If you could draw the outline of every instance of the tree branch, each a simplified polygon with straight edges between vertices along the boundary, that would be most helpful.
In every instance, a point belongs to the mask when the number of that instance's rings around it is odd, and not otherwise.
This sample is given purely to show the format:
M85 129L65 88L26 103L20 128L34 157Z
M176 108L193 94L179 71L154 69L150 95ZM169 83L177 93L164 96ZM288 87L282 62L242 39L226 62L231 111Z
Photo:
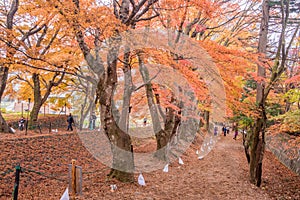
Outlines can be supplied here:
M17 79L18 79L24 82L26 82L33 90L34 87L30 82L29 80L23 78L19 75L18 74L16 75Z
M13 0L11 6L11 7L7 15L7 22L6 20L7 25L7 29L12 30L13 26L13 20L14 16L18 9L19 4L19 0Z
M159 0L148 0L148 3L146 7L139 13L138 12L135 14L134 15L132 18L133 19L127 18L131 21L132 20L135 22L141 18L139 17L142 17L148 10L149 12L150 7L158 1ZM126 23L125 23L126 25L129 21ZM139 8L140 9L142 6Z
M40 38L39 36L36 44L36 47L40 47L42 42L43 41L46 34L47 34L48 28L46 24L45 24L43 28L43 32L40 36Z
M41 54L41 55L45 55L45 54L52 44L56 38L60 30L61 29L57 29L56 32L55 32L47 46L45 47Z
M137 20L135 20L135 22L146 21L153 19L159 16L161 14L157 13L155 15L145 18L141 18Z
M161 72L161 68L157 73L157 74L153 76L153 77L143 84L137 87L134 87L133 90L135 93L137 91L146 85L150 83L151 83L151 81L155 79L159 74Z

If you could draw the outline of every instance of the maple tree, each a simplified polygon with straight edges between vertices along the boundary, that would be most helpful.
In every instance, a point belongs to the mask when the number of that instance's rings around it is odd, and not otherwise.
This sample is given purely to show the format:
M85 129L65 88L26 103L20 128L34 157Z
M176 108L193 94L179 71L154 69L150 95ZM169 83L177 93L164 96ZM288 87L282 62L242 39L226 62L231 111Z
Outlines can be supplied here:
M18 48L14 46L12 48L16 48L17 57L15 58L15 62L12 66L16 72L10 79L12 80L16 78L28 85L31 89L31 93L23 87L23 91L27 93L23 96L19 97L19 99L25 99L29 98L33 99L33 106L30 115L29 125L36 122L38 118L38 114L42 106L47 100L50 95L52 90L56 87L63 81L66 72L74 71L72 69L74 59L72 53L76 53L72 46L66 43L69 36L58 20L60 19L56 13L51 13L51 10L47 4L38 7L34 7L30 4L22 4L21 9L18 15L25 13L26 21L30 21L40 25L40 27L33 33L29 35L23 30L31 29L30 28L27 23L21 24L20 35L27 40L21 41ZM31 15L26 14L29 10ZM27 79L30 75L31 80Z
M139 70L144 82L145 86L145 91L147 99L147 102L151 116L152 122L157 144L157 149L156 156L163 160L168 160L167 156L166 158L167 151L158 151L167 146L167 145L175 135L180 122L181 122L181 113L182 101L175 96L174 92L170 89L163 89L164 85L160 86L157 84L153 85L151 80L149 71L144 62L144 53L140 52L138 54L139 66ZM163 129L162 127L160 118L162 118L163 124ZM160 105L165 104L163 107L164 109ZM169 78L168 80L172 82Z
M8 12L5 13L6 14L6 18L1 17L1 21L5 21L6 23L6 28L5 26L3 31L3 27L1 27L1 35L5 36L6 37L1 40L1 47L6 49L6 51L1 53L5 55L5 59L7 59L7 61L3 59L1 59L1 65L0 72L1 70L0 79L0 85L1 83L0 90L0 103L6 86L6 82L8 77L9 67L9 62L6 62L10 60L11 60L15 53L15 51L10 47L13 41L13 37L12 33L13 27L13 22L14 18L19 6L19 2L20 1L16 0L11 2L11 6ZM1 111L0 114L0 122L1 131L4 132L12 132L2 115ZM5 43L6 42L7 45L3 44L3 39ZM4 35L4 30L7 34ZM25 40L26 38L22 39Z
M275 48L275 55L274 62L268 62L267 48L268 40L268 34L270 14L270 1L263 1L262 8L262 17L259 41L258 44L258 52L261 53L260 60L261 61L258 67L258 76L256 88L256 105L254 109L256 113L252 116L253 120L249 135L248 133L246 143L244 143L246 155L250 166L250 181L257 186L261 186L262 164L265 147L265 134L267 126L267 101L271 91L286 69L286 64L287 56L296 34L300 28L298 24L295 29L291 29L293 33L291 39L286 41L287 30L290 8L290 2L281 2L280 6L281 8L281 29L279 39Z
M123 181L133 181L133 176L134 164L132 152L132 148L130 136L123 131L117 124L113 117L112 108L112 101L117 82L117 60L120 48L121 39L118 33L136 24L156 1L141 1L136 4L134 1L124 0L119 3L117 1L113 1L114 12L112 12L105 6L100 7L94 6L88 2L83 3L77 0L68 2L62 2L58 1L56 7L70 25L74 32L79 46L90 69L98 74L97 95L97 100L100 104L101 119L101 123L106 134L112 144L113 160L110 176ZM107 54L107 66L104 68L104 62L99 54L102 48L101 45L101 41L104 33L110 35ZM94 30L91 38L94 42L93 46L89 46L85 38L90 36L84 34L85 28ZM90 24L86 23L84 25L84 14L93 18ZM107 18L104 22L97 24L97 16L106 16ZM109 24L111 29L103 31L105 24ZM127 156L116 149L121 148L127 152ZM114 21L116 26L111 26ZM96 9L91 9L92 7ZM92 53L92 48L94 49Z
M285 30L286 24L283 24L283 28L280 33L281 33L278 48L275 60L277 61L271 71L272 72L270 76L271 81L270 82L265 91L264 94L261 94L262 89L260 89L261 84L260 83L260 82L264 82L262 78L255 78L258 83L258 92L256 96L256 102L259 106L260 104L261 99L265 99L263 100L264 102L273 86L283 72L285 68L285 63L286 59L284 56L286 56L288 51L289 51L290 46L289 44L285 50L285 48L283 41L286 36ZM247 112L252 109L255 110L255 102L253 98L252 99L248 98L248 100L251 100L249 105L246 101L242 102L240 100L242 93L242 88L243 82L244 80L240 78L239 82L234 83L233 81L229 80L227 80L227 76L231 78L233 76L225 73L227 72L222 70L222 68L224 69L224 64L219 63L218 65L223 67L221 68L220 69L221 71L227 87L227 95L230 97L226 99L228 104L235 105L230 107L234 110L239 110L238 114L239 113L243 113ZM247 156L248 160L250 163L250 180L258 186L259 186L261 182L260 178L261 174L262 152L264 152L264 146L261 147L263 148L258 148L258 146L256 146L258 140L253 138L249 140L246 146L250 143L251 143L251 147L252 151L250 155L248 153ZM247 61L247 59L250 60L255 63L259 63L262 64L262 61L257 61L255 54L252 57L249 53L245 54L250 56L243 56L235 54L239 51L244 52L239 50L234 54L236 55L243 58L241 63L236 63L235 62L233 66L232 65L230 66L229 71L234 70L237 72L238 66L242 66L244 62L244 64L248 63L249 67L244 69L240 71L241 73L233 73L235 78L236 78L240 77L236 75L242 75L247 74L247 70L246 72L245 69L249 70L253 69L253 65L252 63ZM251 40L249 44L246 44L242 41L240 36L238 35L234 35L234 38L229 38L234 42L232 43L227 42L230 41L228 37L228 35L224 35L225 40L223 39L220 40L222 45L227 46L230 44L239 48L241 47L241 44L246 45L251 45ZM289 7L289 2L285 2L285 3L278 4L282 6L281 12L284 13L283 10L287 10L286 15L282 15L285 20L281 19L287 23L287 22L289 11L288 5ZM227 58L222 55L214 56L215 52L218 52L215 50L216 51L211 53L211 55L218 61L224 62ZM247 115L251 118L258 120L258 119L264 121L265 124L266 122L266 117L263 119L259 117L255 114L255 113L251 112ZM266 128L261 129L259 124L258 122L257 126L253 125L258 129L253 128L253 132L257 133L261 131L264 132ZM251 25L251 22L254 26L257 21L253 20L255 21L249 21L245 23L247 26ZM197 26L193 32L189 35L193 37L195 37L197 33L196 28L197 30ZM255 157L260 155L256 154L257 149L261 149L259 151L261 154L260 159L256 159ZM259 76L261 76L262 72L265 67L261 67L263 68L259 68ZM298 30L297 26L296 29L292 32L294 32L292 39L294 38ZM282 49L284 49L283 52L283 57L281 58L280 55L281 49ZM198 16L193 22L196 22L200 20ZM238 18L238 25L242 20L242 18ZM268 20L266 14L263 19ZM251 51L253 51L254 50L250 48L247 48ZM190 30L190 26L187 26L188 30ZM264 135L262 139L264 145ZM206 33L204 32L199 34L202 35ZM282 7L287 6L287 9L286 9ZM279 63L280 58L281 59L281 61L280 65ZM265 114L261 114L261 116L265 116ZM235 25L234 27L231 31L235 29ZM242 13L243 16L246 13ZM265 43L263 44L266 44L266 40L265 38ZM242 111L241 108L245 108ZM252 135L253 137L252 133L247 135ZM281 44L282 45L284 46L281 48ZM230 64L233 64L231 61ZM240 83L241 84L236 84L236 83ZM237 106L241 106L242 107L237 107ZM260 45L262 44L260 41ZM209 43L210 45L213 43ZM259 47L260 49L263 47ZM208 50L209 52L209 48L207 48ZM250 124L252 123L254 122L250 122ZM246 149L246 153L248 152ZM245 36L240 35L243 37ZM266 95L263 97L261 96ZM242 28L244 28L243 25ZM257 171L257 173L254 172ZM251 34L250 37L252 36ZM280 66L282 67L277 67ZM259 109L262 110L264 109Z
M29 124L32 124L33 122L37 122L38 118L38 114L42 106L47 100L50 95L53 88L61 83L64 78L64 73L60 74L59 72L53 73L49 73L35 72L29 75L23 70L23 74L18 74L9 78L10 83L8 89L14 90L15 85L20 85L20 88L16 91L12 92L8 90L5 92L9 92L11 96L12 95L18 96L18 100L26 100L30 97L33 101L33 107L30 113L30 120ZM31 79L27 79L27 77L31 77Z
M18 20L24 16L15 16L18 10L20 5L19 0L12 0L9 5L5 4L1 5L1 21L3 22L3 26L1 26L1 37L0 35L1 43L1 47L6 50L2 51L1 64L1 72L0 76L1 82L0 92L1 100L3 94L6 87L9 71L11 67L15 62L17 52L23 42L30 36L41 30L42 26L38 23L33 23L28 26L32 25L30 29L24 31L22 35L18 34L18 28L14 22L17 21L18 26L22 26ZM2 115L0 111L1 124L0 124L2 132L12 132Z
M171 8L161 6L162 13L160 18L163 25L172 28L177 29L179 33L177 38L179 38L181 32L206 42L201 42L200 45L206 49L214 59L225 82L226 94L231 98L227 98L227 103L230 107L234 106L239 107L236 100L240 96L239 92L242 84L236 84L239 82L241 83L241 79L233 81L237 77L245 76L246 70L253 67L248 60L255 60L255 56L252 56L244 50L242 50L243 46L247 45L248 50L254 42L248 41L256 35L251 35L248 33L255 33L253 27L257 19L252 17L257 11L253 8L255 1L246 1L244 10L237 2L209 2L205 1L197 2L189 1L186 5L179 7L175 4L165 4ZM235 49L235 51L223 48L222 45L229 46ZM177 11L176 13L176 17L167 17L175 14L174 10L181 10L179 16ZM203 26L206 28L199 32L195 29L199 29L199 27ZM246 62L248 67L242 66ZM243 57L239 60L234 59L239 57ZM217 43L221 44L222 46L215 45ZM231 35L227 34L229 32L233 33ZM209 40L212 40L216 42L207 41ZM219 17L224 15L227 17ZM166 22L168 18L168 24ZM234 99L230 97L236 97ZM225 43L225 38L227 38ZM242 42L244 41L249 43Z

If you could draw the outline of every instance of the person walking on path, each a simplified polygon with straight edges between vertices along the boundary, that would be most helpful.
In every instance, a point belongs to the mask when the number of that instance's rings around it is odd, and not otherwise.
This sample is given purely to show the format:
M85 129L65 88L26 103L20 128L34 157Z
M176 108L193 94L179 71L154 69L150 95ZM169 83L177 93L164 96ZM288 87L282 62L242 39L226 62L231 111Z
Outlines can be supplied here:
M67 119L68 125L67 131L71 130L72 132L73 130L72 125L74 122L74 120L72 114L70 113Z
M233 140L234 139L235 139L235 141L238 134L238 128L236 126L234 136Z
M226 136L226 131L227 131L225 126L223 126L222 129L223 135Z
M214 128L214 136L217 136L218 132L218 127L216 125Z

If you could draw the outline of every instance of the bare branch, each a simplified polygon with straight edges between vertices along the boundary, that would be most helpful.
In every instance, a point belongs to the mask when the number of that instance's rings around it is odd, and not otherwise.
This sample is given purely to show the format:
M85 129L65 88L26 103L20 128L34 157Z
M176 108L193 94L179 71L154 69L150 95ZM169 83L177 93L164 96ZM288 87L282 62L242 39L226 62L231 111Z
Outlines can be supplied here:
M147 21L157 17L161 14L157 13L156 14L147 18L141 18L137 20L134 21L136 22L143 21Z
M25 79L18 74L16 76L18 80L20 80L27 83L33 90L34 87L29 80Z
M38 39L36 45L36 47L40 47L42 42L43 41L45 36L47 33L48 29L47 25L44 25L43 32Z
M45 47L41 54L41 55L45 55L45 54L52 44L56 38L60 30L61 29L57 29L56 32L55 32L47 46Z
M129 25L134 17L139 11L143 5L148 1L146 0L142 0L132 11L128 18L127 19L124 23L124 24L128 24Z
M159 74L161 72L161 68L157 73L157 74L153 76L153 77L143 84L137 87L133 87L133 91L136 92L137 91L146 85L150 83L151 83L151 81L155 79Z
M141 18L148 10L149 12L150 7L155 4L158 0L148 0L148 3L146 7L139 13L138 12L135 14L133 14L137 16L134 17L133 15L133 18L132 18L134 22L135 22ZM127 19L131 20L130 18Z
M114 14L117 19L119 19L119 14L117 6L117 4L120 8L119 2L118 4L117 0L113 0L113 2Z

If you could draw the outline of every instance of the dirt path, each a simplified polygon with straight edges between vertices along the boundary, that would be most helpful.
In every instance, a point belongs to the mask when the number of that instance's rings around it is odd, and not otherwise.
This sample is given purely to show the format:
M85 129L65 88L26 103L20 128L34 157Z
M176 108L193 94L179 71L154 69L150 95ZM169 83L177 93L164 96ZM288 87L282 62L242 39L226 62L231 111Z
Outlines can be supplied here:
M271 199L269 195L264 191L251 185L248 181L247 176L247 172L242 163L245 162L245 158L241 157L241 152L243 149L240 142L232 139L231 135L225 138L221 137L216 146L203 160L198 160L195 151L195 146L189 149L187 153L182 158L184 162L184 166L174 162L169 168L169 172L165 173L160 170L152 173L143 174L147 185L146 187L136 186L132 187L122 186L116 193L110 194L108 193L103 196L109 199L190 199L243 199ZM122 192L122 196L118 195Z

